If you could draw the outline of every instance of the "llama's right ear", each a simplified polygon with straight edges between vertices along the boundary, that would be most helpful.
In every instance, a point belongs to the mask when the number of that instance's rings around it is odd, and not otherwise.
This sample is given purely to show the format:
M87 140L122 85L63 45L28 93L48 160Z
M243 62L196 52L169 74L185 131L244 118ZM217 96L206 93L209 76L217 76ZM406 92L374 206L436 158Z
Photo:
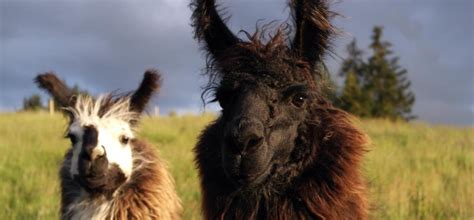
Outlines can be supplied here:
M190 5L193 11L192 18L192 25L195 30L195 37L200 41L204 40L206 44L208 52L218 61L220 60L225 50L230 48L239 42L239 40L229 29L226 25L222 18L220 17L216 8L215 0L194 0Z
M48 94L52 96L59 106L64 107L69 107L75 105L75 99L73 96L71 91L64 82L57 77L54 72L45 72L47 73L39 74L34 80L36 84L37 84L39 88L45 90Z
M130 110L139 114L143 112L146 106L150 100L153 94L159 89L161 82L161 76L157 70L153 69L148 69L144 74L143 80L137 90L132 94L130 102Z

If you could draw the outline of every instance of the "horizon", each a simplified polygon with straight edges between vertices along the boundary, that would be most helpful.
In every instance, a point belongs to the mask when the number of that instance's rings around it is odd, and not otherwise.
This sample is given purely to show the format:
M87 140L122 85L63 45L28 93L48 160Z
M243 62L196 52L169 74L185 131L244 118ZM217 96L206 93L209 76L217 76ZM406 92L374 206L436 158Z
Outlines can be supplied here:
M198 49L202 47L193 38L188 1L174 0L129 2L125 1L75 1L65 2L48 0L38 1L19 1L1 0L0 5L0 112L19 110L24 97L39 93L45 103L47 95L36 88L32 80L38 73L53 70L70 85L76 85L95 94L118 90L128 91L136 87L145 69L152 67L159 69L163 76L163 88L150 106L158 106L165 116L172 111L179 113L188 112L199 114L218 111L219 107L215 104L207 104L205 109L201 99L201 87L206 84L207 78L201 75L205 64L205 53ZM400 65L408 70L408 76L416 97L413 113L422 121L432 124L465 125L474 126L474 18L472 12L473 2L469 0L456 0L448 2L441 0L429 1L357 0L353 1L340 1L331 8L344 16L334 19L334 25L343 30L343 34L338 36L334 42L334 51L341 58L326 56L326 62L335 81L341 81L336 77L342 58L346 57L345 48L354 36L360 48L367 52L372 26L379 25L384 27L384 40L391 42L394 55L400 57ZM235 33L242 29L252 32L258 19L264 24L277 19L278 23L286 22L290 10L285 6L286 0L254 2L249 8L246 1L223 0L218 2L231 17L227 23Z

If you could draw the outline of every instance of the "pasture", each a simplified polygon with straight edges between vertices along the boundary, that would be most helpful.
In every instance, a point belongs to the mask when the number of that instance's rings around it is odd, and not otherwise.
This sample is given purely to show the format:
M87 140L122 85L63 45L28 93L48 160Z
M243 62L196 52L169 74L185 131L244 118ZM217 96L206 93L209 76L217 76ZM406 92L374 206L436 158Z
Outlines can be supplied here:
M413 123L393 122L381 120L363 120L358 124L368 133L372 140L364 165L364 172L370 191L370 200L373 206L371 214L373 219L474 219L474 211L474 128L464 128ZM58 169L64 153L69 145L68 140L62 138L66 124L61 115L50 116L46 113L1 113L0 121L0 219L58 219L59 200ZM153 143L159 150L161 155L168 163L176 182L178 192L183 202L184 212L183 219L200 219L199 185L196 171L194 167L192 150L201 129L213 119L213 115L168 117L155 118L145 117L139 131L139 136Z

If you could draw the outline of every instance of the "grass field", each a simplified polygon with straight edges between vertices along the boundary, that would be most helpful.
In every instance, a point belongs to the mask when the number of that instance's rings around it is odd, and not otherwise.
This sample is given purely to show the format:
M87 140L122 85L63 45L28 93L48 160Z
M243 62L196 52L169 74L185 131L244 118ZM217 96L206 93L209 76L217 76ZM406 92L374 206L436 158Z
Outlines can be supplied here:
M434 126L418 123L395 123L378 120L365 120L359 123L372 139L372 144L364 165L364 173L369 183L370 199L373 205L372 219L474 219L474 129L443 126ZM0 219L58 219L59 196L57 171L63 155L69 145L68 141L62 138L65 123L60 115L53 116L43 113L0 113ZM197 176L194 168L192 148L201 129L212 120L213 116L194 116L155 118L145 118L140 129L140 137L147 139L157 146L162 155L168 162L177 184L177 189L182 199L184 208L184 219L200 219L199 202L200 196Z

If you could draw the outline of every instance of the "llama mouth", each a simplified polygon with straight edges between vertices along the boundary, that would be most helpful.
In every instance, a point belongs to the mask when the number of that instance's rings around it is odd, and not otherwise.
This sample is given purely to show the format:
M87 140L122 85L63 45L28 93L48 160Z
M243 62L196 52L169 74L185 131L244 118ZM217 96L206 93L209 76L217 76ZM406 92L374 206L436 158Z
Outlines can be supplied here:
M248 186L253 186L258 184L262 182L267 178L270 173L272 167L270 163L266 164L263 169L256 170L254 169L250 170L246 169L244 169L242 164L243 164L241 160L237 161L235 161L235 162L232 169L228 170L225 172L233 184L239 187ZM253 172L253 171L257 171L258 172Z
M99 175L75 175L74 178L81 186L83 188L88 192L94 194L99 193L111 193L118 189L121 185L125 183L127 179L125 175L116 164L113 164L106 172Z
M264 181L268 175L271 166L268 167L259 173L255 174L241 174L237 176L236 177L235 181L239 184L237 185L244 186L246 185L251 186L256 185Z

